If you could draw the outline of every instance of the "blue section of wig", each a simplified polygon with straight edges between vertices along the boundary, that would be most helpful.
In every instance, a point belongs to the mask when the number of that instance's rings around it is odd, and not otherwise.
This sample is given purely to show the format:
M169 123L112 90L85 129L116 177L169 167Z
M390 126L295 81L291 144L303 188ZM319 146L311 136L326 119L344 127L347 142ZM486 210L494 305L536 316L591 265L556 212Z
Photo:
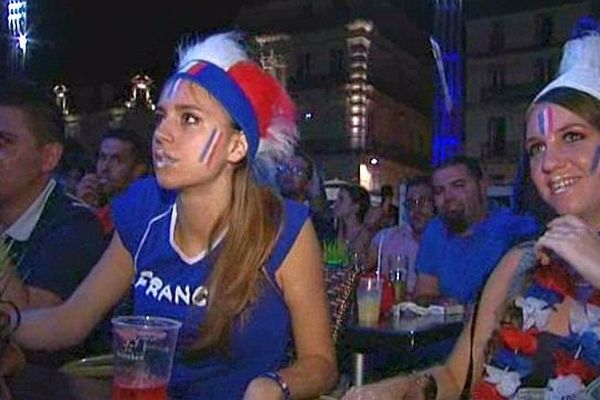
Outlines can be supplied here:
M600 22L593 17L589 16L584 16L579 19L576 23L572 29L571 34L571 39L575 39L595 34L598 35L600 34Z

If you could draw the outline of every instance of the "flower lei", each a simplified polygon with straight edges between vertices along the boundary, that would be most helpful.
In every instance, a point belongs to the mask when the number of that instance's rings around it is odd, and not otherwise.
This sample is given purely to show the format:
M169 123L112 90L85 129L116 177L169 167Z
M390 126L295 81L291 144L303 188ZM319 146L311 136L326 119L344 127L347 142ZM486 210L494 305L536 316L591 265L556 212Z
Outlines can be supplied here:
M562 302L565 296L573 297L575 290L574 278L563 265L553 263L545 266L539 266L534 270L532 283L525 292L524 296L515 298L514 305L521 309L522 323L520 327L507 323L503 324L497 333L499 348L493 355L489 364L485 364L485 373L481 382L473 388L472 398L476 400L496 400L513 399L523 380L533 372L533 356L538 350L538 333L544 331L554 306ZM555 378L549 380L545 389L545 400L557 400L569 398L585 390L585 386L597 377L600 372L600 291L594 290L584 306L576 301L570 316L570 335L559 342L559 348L553 353Z

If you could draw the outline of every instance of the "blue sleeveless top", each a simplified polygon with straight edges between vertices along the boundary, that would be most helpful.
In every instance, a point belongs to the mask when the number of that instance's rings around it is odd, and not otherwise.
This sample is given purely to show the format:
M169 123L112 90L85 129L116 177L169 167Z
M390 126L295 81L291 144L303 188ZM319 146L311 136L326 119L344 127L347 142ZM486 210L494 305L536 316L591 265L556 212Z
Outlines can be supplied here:
M281 294L274 285L262 285L260 296L242 325L239 320L234 322L229 356L211 356L193 363L182 360L184 347L196 338L199 325L204 319L208 294L205 284L211 272L220 248L218 244L209 252L190 258L181 253L172 239L177 213L175 202L176 194L160 188L153 177L137 181L122 195L113 201L112 210L116 228L126 248L134 258L135 276L133 283L134 293L134 313L140 315L152 315L173 318L183 323L180 333L168 394L174 399L241 399L248 384L253 378L265 372L278 370L288 362L287 350L291 341L291 325L289 312ZM281 231L266 268L271 281L275 283L275 273L290 250L308 216L308 209L299 203L285 200L284 205Z

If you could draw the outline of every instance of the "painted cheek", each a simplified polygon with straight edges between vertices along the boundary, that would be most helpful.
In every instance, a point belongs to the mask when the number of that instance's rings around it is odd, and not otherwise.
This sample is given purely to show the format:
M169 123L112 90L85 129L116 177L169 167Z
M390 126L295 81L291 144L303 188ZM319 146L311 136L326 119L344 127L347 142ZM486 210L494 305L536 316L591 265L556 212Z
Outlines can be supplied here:
M597 145L596 149L595 150L594 155L592 159L590 174L595 174L597 171L600 160L600 145Z
M553 128L553 114L551 108L545 108L539 112L537 116L538 122L538 128L541 135L545 136L551 132Z
M213 159L213 155L214 155L219 144L222 136L221 131L217 130L218 129L213 129L208 139L204 145L201 151L200 158L200 162L208 166L210 165Z

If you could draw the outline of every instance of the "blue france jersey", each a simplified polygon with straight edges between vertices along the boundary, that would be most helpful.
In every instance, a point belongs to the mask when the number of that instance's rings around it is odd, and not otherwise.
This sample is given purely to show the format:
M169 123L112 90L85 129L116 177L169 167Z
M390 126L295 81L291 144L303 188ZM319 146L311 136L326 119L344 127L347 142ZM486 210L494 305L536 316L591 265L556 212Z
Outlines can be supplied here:
M116 229L134 260L135 276L133 283L134 291L134 314L151 315L173 318L182 322L177 353L169 386L169 395L175 399L241 399L250 380L264 372L277 370L287 363L287 349L291 342L290 316L282 295L271 285L263 285L260 297L252 308L249 319L245 320L243 326L236 322L231 340L231 352L229 357L213 356L191 364L183 361L183 349L196 338L198 327L204 318L207 302L208 292L205 286L220 248L218 244L210 252L191 258L181 253L172 239L177 213L175 202L175 193L162 190L154 178L147 178L137 182L113 202L112 206ZM308 216L308 210L299 203L286 200L284 204L283 227L267 266L271 281L275 282L274 275L292 246Z

